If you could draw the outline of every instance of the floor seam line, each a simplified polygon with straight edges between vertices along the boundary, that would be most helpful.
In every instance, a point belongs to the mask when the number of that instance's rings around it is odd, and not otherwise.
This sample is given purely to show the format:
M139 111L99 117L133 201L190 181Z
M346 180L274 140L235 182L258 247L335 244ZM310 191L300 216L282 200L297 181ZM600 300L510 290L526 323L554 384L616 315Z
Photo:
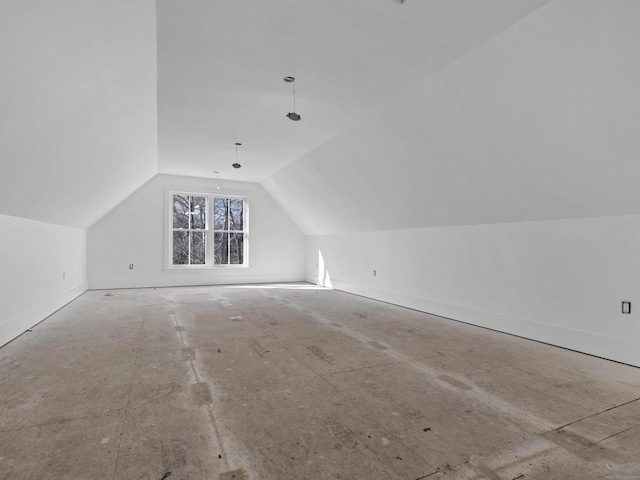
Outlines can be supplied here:
M133 366L127 399L123 416L122 424L118 442L118 446L116 454L116 458L114 464L114 468L112 476L112 480L115 480L120 453L124 430L128 411L131 399L131 395L133 387L139 354L142 347L140 342L137 348ZM147 307L145 304L145 310L140 327L140 335L144 330L144 326L147 315Z
M224 446L216 418L211 405L206 405L205 408L211 425L213 429L213 433L220 452L219 454L222 459L227 471L231 468L228 456ZM194 359L190 359L187 361L189 365L188 367L192 372L197 383L201 383L201 379L196 367ZM174 324L178 327L182 326L179 321L177 315L177 311L174 307L173 300L171 303L172 309L170 315L173 319ZM183 347L188 348L189 344L185 341L184 330L179 330L178 335L181 343Z
M627 402L617 405L595 413L558 427L553 430L559 430L565 428L574 424L582 421L613 410L630 404L636 402L640 400L640 398L636 398Z
M326 378L318 373L284 345L278 338L274 336L274 340L286 351L300 362L338 394L358 412L360 417L358 420L363 417L362 410L332 383ZM430 468L434 468L424 457L417 452L415 448L412 448L405 444L400 438L393 434L388 432L379 422L372 420L372 422L379 428L381 432L384 432L396 439L397 442L423 462ZM299 310L300 307L297 304L289 303ZM363 443L364 446L373 453L376 453ZM323 323L327 323L322 320L316 318L316 321ZM258 324L258 328L262 328ZM251 320L254 324L256 323L252 320Z
M341 374L354 372L362 370L380 368L400 363L400 361L393 361L395 362L390 362L382 364L369 366L365 366L336 372L331 372L322 374L318 374L322 377L332 376Z
M636 425L634 425L609 436L595 442L590 446L592 446L597 445L609 439L626 432L630 430L634 429L640 426L640 424Z
M473 387L468 390L469 394L474 395L488 403L498 405L511 411L517 416L528 419L532 426L540 426L548 429L552 429L551 425L541 419L519 410L507 403L501 402L492 397L480 389ZM397 359L399 363L405 363L415 368L432 376L435 381L445 384L447 388L459 388L439 378L442 374L430 368L403 354L391 349L387 349L383 351L390 356ZM370 342L374 340L353 330L347 326L343 325L339 328L334 326L329 319L315 312L306 313L304 309L291 301L290 306L298 311L306 314L322 324L332 326L352 337L370 345Z
M71 418L60 419L56 420L47 421L39 423L27 425L21 425L14 428L0 429L0 433L12 432L13 431L18 431L26 429L39 427L51 425L67 423L67 422L80 421L90 419L102 418L107 415L88 414L90 415L87 415Z

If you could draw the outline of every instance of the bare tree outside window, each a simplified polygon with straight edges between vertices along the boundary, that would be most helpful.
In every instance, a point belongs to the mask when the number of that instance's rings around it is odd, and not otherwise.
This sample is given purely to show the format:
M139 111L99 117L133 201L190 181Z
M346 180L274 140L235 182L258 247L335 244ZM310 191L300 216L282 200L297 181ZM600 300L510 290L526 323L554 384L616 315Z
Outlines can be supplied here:
M214 203L214 265L240 265L244 263L244 203L243 199L231 198L215 198Z
M245 217L246 203L243 198L226 198L207 195L172 194L172 265L181 265L245 265L246 221ZM213 239L209 238L213 232ZM214 244L209 245L212 239ZM211 253L212 263L209 259Z
M206 228L207 200L205 196L179 195L173 195L173 265L201 265L205 264L206 256Z

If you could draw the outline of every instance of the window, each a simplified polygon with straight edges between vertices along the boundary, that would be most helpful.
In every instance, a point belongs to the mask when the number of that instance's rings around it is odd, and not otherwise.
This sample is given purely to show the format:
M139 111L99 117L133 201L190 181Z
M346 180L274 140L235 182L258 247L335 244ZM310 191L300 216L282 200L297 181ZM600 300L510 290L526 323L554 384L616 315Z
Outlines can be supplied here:
M224 198L214 197L214 264L218 265L237 264L244 264L244 203L243 199L233 198Z
M246 265L246 253L248 244L247 221L247 203L245 198L237 197L222 197L206 194L171 193L172 214L171 219L171 266L221 266L230 265L241 266Z
M207 224L206 213L207 200L206 196L173 195L173 265L206 265Z

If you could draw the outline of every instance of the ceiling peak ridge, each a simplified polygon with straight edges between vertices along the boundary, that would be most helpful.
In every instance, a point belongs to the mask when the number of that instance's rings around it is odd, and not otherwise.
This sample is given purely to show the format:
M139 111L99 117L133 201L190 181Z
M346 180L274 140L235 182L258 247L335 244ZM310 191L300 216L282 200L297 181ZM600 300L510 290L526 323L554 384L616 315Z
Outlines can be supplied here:
M420 79L417 83L418 88L422 88L431 81L449 70L492 43L509 31L513 29L548 7L552 3L558 0L541 0L542 3L525 15L519 18L502 29L489 36L461 55L452 59L436 69L432 72Z

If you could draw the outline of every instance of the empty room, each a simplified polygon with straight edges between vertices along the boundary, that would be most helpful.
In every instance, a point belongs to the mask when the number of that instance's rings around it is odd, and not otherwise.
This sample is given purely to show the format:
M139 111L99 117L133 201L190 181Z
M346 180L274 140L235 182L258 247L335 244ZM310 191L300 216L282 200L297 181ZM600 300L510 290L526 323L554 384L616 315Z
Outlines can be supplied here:
M113 480L586 480L640 479L640 276L640 1L625 0L0 0L0 479Z

